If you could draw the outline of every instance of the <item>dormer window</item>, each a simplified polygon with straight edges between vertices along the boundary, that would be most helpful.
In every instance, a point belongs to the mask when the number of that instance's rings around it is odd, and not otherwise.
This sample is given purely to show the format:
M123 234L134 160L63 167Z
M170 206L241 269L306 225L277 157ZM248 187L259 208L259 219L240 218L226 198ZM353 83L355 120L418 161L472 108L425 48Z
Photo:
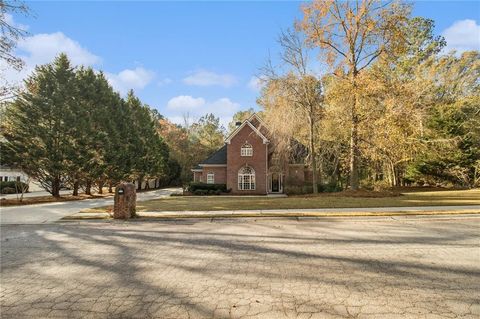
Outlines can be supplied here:
M253 148L247 141L241 148L241 156L253 156Z

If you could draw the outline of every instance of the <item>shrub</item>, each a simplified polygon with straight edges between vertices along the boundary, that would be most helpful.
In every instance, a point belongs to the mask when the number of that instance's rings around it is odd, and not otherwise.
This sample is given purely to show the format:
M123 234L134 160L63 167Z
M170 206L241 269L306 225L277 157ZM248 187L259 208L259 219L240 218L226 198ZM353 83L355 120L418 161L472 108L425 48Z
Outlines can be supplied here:
M208 195L214 195L216 191L216 190L211 189L209 190L208 191Z
M189 186L188 191L194 193L195 193L196 190L201 190L208 191L212 190L214 191L219 190L222 192L227 192L226 185L227 184L211 184L195 182L193 182L189 184Z
M2 190L2 194L15 194L16 192L15 188L8 187L4 187Z
M214 191L215 195L220 195L221 193L221 191L220 190L216 190Z
M26 183L15 181L1 181L0 184L0 192L6 194L8 194L3 192L4 188L10 188L14 189L14 192L13 193L15 193L15 190L18 189L18 192L21 193L22 186L24 190L25 188L25 192L28 192L28 186ZM11 193L7 193L10 194L12 194Z

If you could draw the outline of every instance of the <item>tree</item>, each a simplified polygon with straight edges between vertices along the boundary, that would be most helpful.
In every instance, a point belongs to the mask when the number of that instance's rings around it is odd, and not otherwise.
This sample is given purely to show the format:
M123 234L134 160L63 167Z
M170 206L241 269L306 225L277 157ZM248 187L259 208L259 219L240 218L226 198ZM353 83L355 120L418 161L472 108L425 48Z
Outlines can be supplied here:
M287 73L279 76L273 67L267 66L264 76L268 81L262 92L262 96L258 102L265 107L265 117L271 128L278 133L277 140L282 136L288 139L282 144L289 148L291 139L295 137L300 140L298 135L306 126L307 130L307 142L312 170L312 185L314 194L318 192L317 176L318 172L317 162L318 128L319 122L323 114L323 103L322 86L320 80L309 71L307 49L304 44L304 40L298 32L288 30L280 35L279 42L282 48L281 59L287 68ZM289 123L289 129L284 123Z
M179 173L177 168L175 174L179 174L175 178L179 178L181 183L185 183L191 180L191 168L198 163L201 159L198 153L194 149L195 146L189 138L189 133L187 129L179 125L173 123L164 118L159 120L159 124L158 129L159 135L163 137L170 151L169 155L171 161L175 161L181 168Z
M206 155L211 153L215 151L223 145L225 136L224 133L225 129L220 123L220 119L212 114L211 113L203 116L196 122L192 124L191 130L193 134L192 133L192 138L196 139L200 145L204 148Z
M474 187L479 186L480 146L480 85L478 81L480 74L480 54L477 50L463 53L459 58L453 54L441 56L428 68L428 73L434 74L436 78L432 79L434 89L432 106L428 111L426 119L424 139L427 146L426 150L418 157L410 168L410 177L416 179L422 179L428 182L449 182L466 187Z
M237 122L242 122L247 119L255 113L255 112L253 108L249 108L249 109L242 111L237 111L233 116L232 121L229 122L228 127L228 134L232 133L237 127Z
M12 1L0 0L0 30L1 34L0 39L0 60L4 60L9 65L18 70L22 69L24 62L19 57L15 56L13 52L19 39L22 39L27 33L27 31L12 23L7 17L12 13L19 13L25 15L29 14L29 8L21 1Z
M76 120L74 111L76 92L74 71L66 55L61 54L50 64L36 67L35 71L25 82L26 90L19 95L15 102L7 107L3 133L5 140L4 146L13 155L14 159L26 173L36 180L49 192L54 196L60 196L60 187L68 176L69 167L68 163L74 142L74 131L71 126Z
M350 139L350 185L353 190L359 189L359 164L360 160L358 130L362 120L358 113L359 101L359 86L357 82L359 75L378 58L385 55L393 55L401 51L405 42L401 32L410 12L409 6L396 2L383 2L379 0L361 0L351 1L329 0L317 0L303 6L303 20L298 23L297 27L305 32L308 44L319 49L326 62L331 66L336 76L346 79L350 85L351 98L346 101L349 105Z
M4 71L10 66L19 71L24 66L24 61L13 53L15 49L18 41L27 35L27 31L20 26L13 24L9 18L13 12L25 15L29 15L29 10L25 3L18 1L10 1L0 0L0 59L6 62L5 66L0 66L0 93L0 103L13 98L18 89L16 83L11 83L4 77Z
M128 109L130 125L131 129L128 135L127 139L129 147L128 152L132 158L130 176L138 182L137 189L142 189L143 180L161 175L166 165L168 157L168 151L167 147L157 132L157 125L149 108L141 103L141 102L134 94L132 90L127 94L126 104Z
M359 148L364 159L369 162L369 166L365 165L363 173L369 173L371 181L387 179L392 187L405 184L405 176L407 165L426 147L422 141L427 112L435 103L434 80L427 71L445 44L443 38L433 35L433 21L421 18L414 18L408 20L402 33L407 41L404 51L393 60L386 56L380 57L357 78L360 105L357 109L363 120L363 124L358 129ZM341 78L337 83L337 88L343 84ZM344 87L348 89L351 86L347 82ZM348 92L341 92L346 96Z

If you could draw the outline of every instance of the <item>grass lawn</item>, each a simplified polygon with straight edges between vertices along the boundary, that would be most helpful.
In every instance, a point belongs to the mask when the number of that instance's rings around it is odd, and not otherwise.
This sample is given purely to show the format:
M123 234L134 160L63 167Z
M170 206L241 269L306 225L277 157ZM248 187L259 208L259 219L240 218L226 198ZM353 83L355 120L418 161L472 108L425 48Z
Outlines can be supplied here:
M204 210L208 211L229 210L279 209L302 209L325 208L346 208L369 207L385 207L392 206L396 207L407 206L442 206L465 205L480 205L480 189L472 190L439 191L419 192L409 192L403 193L399 196L381 197L354 197L350 194L345 194L339 193L333 194L321 194L317 196L292 196L284 198L252 197L224 197L220 196L204 197L175 197L139 202L137 204L137 211L183 211L188 210L195 211Z

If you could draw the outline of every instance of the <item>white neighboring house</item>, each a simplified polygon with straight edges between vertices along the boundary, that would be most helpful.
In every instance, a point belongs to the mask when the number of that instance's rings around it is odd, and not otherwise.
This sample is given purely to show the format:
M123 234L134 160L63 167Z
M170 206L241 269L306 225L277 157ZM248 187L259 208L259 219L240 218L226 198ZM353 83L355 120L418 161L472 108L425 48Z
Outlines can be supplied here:
M29 180L29 176L19 169L6 166L0 166L0 181L20 181L25 183L29 182L29 193L30 192L44 191L44 189L37 183L32 179L30 177L30 182Z

